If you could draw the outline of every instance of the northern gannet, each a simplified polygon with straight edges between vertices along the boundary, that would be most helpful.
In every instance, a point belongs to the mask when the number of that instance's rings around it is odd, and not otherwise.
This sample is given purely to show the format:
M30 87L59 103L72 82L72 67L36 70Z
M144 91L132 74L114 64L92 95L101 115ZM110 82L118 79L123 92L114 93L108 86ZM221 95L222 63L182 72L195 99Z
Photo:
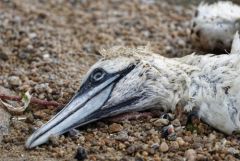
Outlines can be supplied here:
M188 112L195 111L199 118L208 124L224 133L229 134L240 131L240 56L240 42L238 34L236 34L231 54L219 55L191 55L180 58L166 58L158 54L152 52L146 48L138 48L132 49L121 47L114 47L108 50L103 50L102 53L104 57L91 67L83 80L79 90L67 105L55 116L48 122L30 136L27 141L25 147L31 148L47 142L51 135L60 135L72 129L106 117L114 116L126 112L141 111L153 108L168 111L174 111L177 104L181 103L183 110Z
M240 6L236 5L229 1L220 1L210 5L206 3L201 3L198 7L192 20L191 33L191 40L193 45L201 49L208 51L215 51L213 50L219 51L223 53L224 50L228 50L230 49L234 34L238 31L240 31Z

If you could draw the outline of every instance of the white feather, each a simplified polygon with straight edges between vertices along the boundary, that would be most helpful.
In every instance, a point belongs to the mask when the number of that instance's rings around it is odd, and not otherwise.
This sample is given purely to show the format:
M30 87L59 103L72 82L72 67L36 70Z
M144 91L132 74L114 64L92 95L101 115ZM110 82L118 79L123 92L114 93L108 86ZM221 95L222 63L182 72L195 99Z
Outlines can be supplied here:
M231 49L231 54L240 54L240 38L238 33L237 31L234 37Z
M202 49L207 50L222 49L220 50L230 49L231 45L234 35L240 28L240 6L237 5L227 1L220 1L210 5L209 4L201 3L198 7L195 16L192 20L192 27L191 38L194 45Z
M238 47L234 45L238 39L233 42L233 54L215 55L211 54L203 55L197 55L193 54L180 58L166 58L160 55L155 54L149 51L145 51L133 49L124 49L124 57L119 56L111 58L105 59L94 65L93 68L101 67L108 71L116 71L121 70L131 63L137 63L136 68L119 82L113 90L111 99L105 104L108 107L133 97L138 97L144 95L144 98L136 104L132 105L127 108L128 111L139 111L151 108L155 108L174 111L178 103L183 105L184 110L189 111L197 109L200 118L213 127L227 134L231 134L235 131L240 131L240 62L240 54L238 51ZM131 56L126 56L129 52ZM120 108L119 110L125 110Z

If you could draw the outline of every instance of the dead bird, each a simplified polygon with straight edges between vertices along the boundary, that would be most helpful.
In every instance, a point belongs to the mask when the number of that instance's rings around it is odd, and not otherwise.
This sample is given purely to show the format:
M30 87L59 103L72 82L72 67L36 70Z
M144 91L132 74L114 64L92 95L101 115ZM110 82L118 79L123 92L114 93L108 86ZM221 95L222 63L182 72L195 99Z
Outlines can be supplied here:
M138 111L142 111L153 108L168 111L175 111L177 104L182 104L183 110L190 112L195 110L195 114L202 120L213 127L227 134L231 134L240 130L240 55L240 42L238 34L236 34L233 49L231 54L219 55L191 55L180 58L166 58L152 52L147 48L139 48L133 49L121 47L115 47L111 49L102 51L103 58L93 65L86 75L79 90L66 106L55 116L47 123L31 135L26 142L26 147L31 148L47 142L51 135L60 135L74 128L108 117L128 112Z
M229 51L232 43L233 37L236 31L240 31L240 6L236 5L229 1L220 1L209 5L209 4L205 3L201 3L198 7L192 20L191 33L191 38L193 45L197 47L206 51L214 51L222 53L226 50Z

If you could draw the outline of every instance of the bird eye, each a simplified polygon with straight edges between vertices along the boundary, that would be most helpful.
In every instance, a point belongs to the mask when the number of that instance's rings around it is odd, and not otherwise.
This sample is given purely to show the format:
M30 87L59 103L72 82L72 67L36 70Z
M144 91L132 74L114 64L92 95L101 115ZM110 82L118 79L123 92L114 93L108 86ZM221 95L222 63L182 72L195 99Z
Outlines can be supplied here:
M96 69L92 74L91 78L92 78L93 81L97 82L103 79L106 73L105 72L103 69Z

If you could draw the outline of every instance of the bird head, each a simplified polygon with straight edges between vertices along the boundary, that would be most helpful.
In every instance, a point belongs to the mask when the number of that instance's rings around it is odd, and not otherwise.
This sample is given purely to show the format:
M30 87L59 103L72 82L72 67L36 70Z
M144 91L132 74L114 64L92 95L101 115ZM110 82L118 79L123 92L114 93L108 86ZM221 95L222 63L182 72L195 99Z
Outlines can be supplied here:
M30 136L26 143L26 148L32 148L48 141L49 137L52 135L60 135L72 129L100 119L128 112L145 110L154 106L165 106L168 104L172 104L172 96L167 92L170 90L165 87L168 83L168 79L159 76L171 74L166 71L161 73L153 64L154 58L152 54L151 58L146 53L144 57L145 50L134 49L118 48L107 52L116 54L113 56L106 56L91 67L91 68L87 73L81 84L80 88L66 106L48 122ZM161 56L155 55L156 57L160 58ZM164 64L162 62L163 67L164 69ZM158 81L163 83L157 83Z

